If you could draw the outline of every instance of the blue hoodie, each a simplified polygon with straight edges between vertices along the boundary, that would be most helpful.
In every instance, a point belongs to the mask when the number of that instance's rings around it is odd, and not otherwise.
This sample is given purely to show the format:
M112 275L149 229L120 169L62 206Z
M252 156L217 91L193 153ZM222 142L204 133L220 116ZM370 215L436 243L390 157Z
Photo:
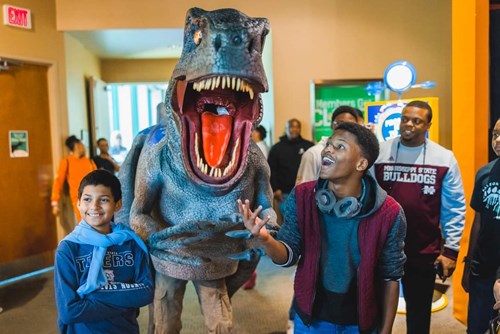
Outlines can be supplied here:
M139 308L152 302L153 296L153 284L148 260L148 256L134 240L129 240L120 245L108 247L103 263L103 268L108 282L103 287L81 297L77 293L78 288L86 281L92 257L94 246L63 240L57 248L55 258L55 284L56 302L59 316L58 323L60 333L101 333L105 334L120 333L139 333L139 327L136 319L139 313Z

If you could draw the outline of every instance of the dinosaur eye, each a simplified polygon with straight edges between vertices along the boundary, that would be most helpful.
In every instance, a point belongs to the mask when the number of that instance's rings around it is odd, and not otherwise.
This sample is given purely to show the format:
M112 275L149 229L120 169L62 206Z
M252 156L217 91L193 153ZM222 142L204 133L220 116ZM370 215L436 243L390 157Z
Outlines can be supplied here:
M202 39L203 36L201 31L199 30L194 33L193 38L195 44L198 45L201 43Z
M242 43L242 39L241 36L237 35L236 35L232 38L232 42L236 45L240 45Z

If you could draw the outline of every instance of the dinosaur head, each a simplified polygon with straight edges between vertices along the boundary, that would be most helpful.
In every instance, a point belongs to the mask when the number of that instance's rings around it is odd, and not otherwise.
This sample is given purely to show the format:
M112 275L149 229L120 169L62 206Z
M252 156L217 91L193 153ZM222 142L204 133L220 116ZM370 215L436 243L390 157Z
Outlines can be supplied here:
M198 8L191 8L187 14L182 55L174 71L171 83L171 95L170 103L181 132L183 162L190 178L197 183L205 184L222 190L231 187L243 174L247 161L247 156L252 129L262 119L262 102L260 94L268 90L268 86L261 58L265 37L269 31L267 19L249 17L235 9L222 9L208 12Z

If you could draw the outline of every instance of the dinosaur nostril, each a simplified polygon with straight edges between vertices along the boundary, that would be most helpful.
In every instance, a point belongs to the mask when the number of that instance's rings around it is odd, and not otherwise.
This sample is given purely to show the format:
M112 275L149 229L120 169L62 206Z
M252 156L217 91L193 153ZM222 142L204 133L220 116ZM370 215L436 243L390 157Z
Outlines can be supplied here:
M220 35L217 35L214 41L214 47L216 52L220 49L221 45L221 39Z
M254 43L253 37L252 39L250 39L248 46L248 52L251 53L253 49Z

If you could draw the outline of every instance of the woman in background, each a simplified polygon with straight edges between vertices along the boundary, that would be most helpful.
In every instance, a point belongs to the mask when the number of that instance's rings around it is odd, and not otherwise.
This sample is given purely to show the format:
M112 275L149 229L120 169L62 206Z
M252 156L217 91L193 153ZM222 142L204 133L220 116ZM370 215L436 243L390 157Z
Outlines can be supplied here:
M74 211L78 222L81 220L81 215L77 207L78 195L78 188L80 183L84 176L97 168L93 160L85 156L86 152L85 146L76 136L72 135L66 139L65 144L70 153L66 158L61 160L59 164L58 172L53 184L51 197L52 213L56 216L60 214L59 201L64 182L68 182L70 196Z

